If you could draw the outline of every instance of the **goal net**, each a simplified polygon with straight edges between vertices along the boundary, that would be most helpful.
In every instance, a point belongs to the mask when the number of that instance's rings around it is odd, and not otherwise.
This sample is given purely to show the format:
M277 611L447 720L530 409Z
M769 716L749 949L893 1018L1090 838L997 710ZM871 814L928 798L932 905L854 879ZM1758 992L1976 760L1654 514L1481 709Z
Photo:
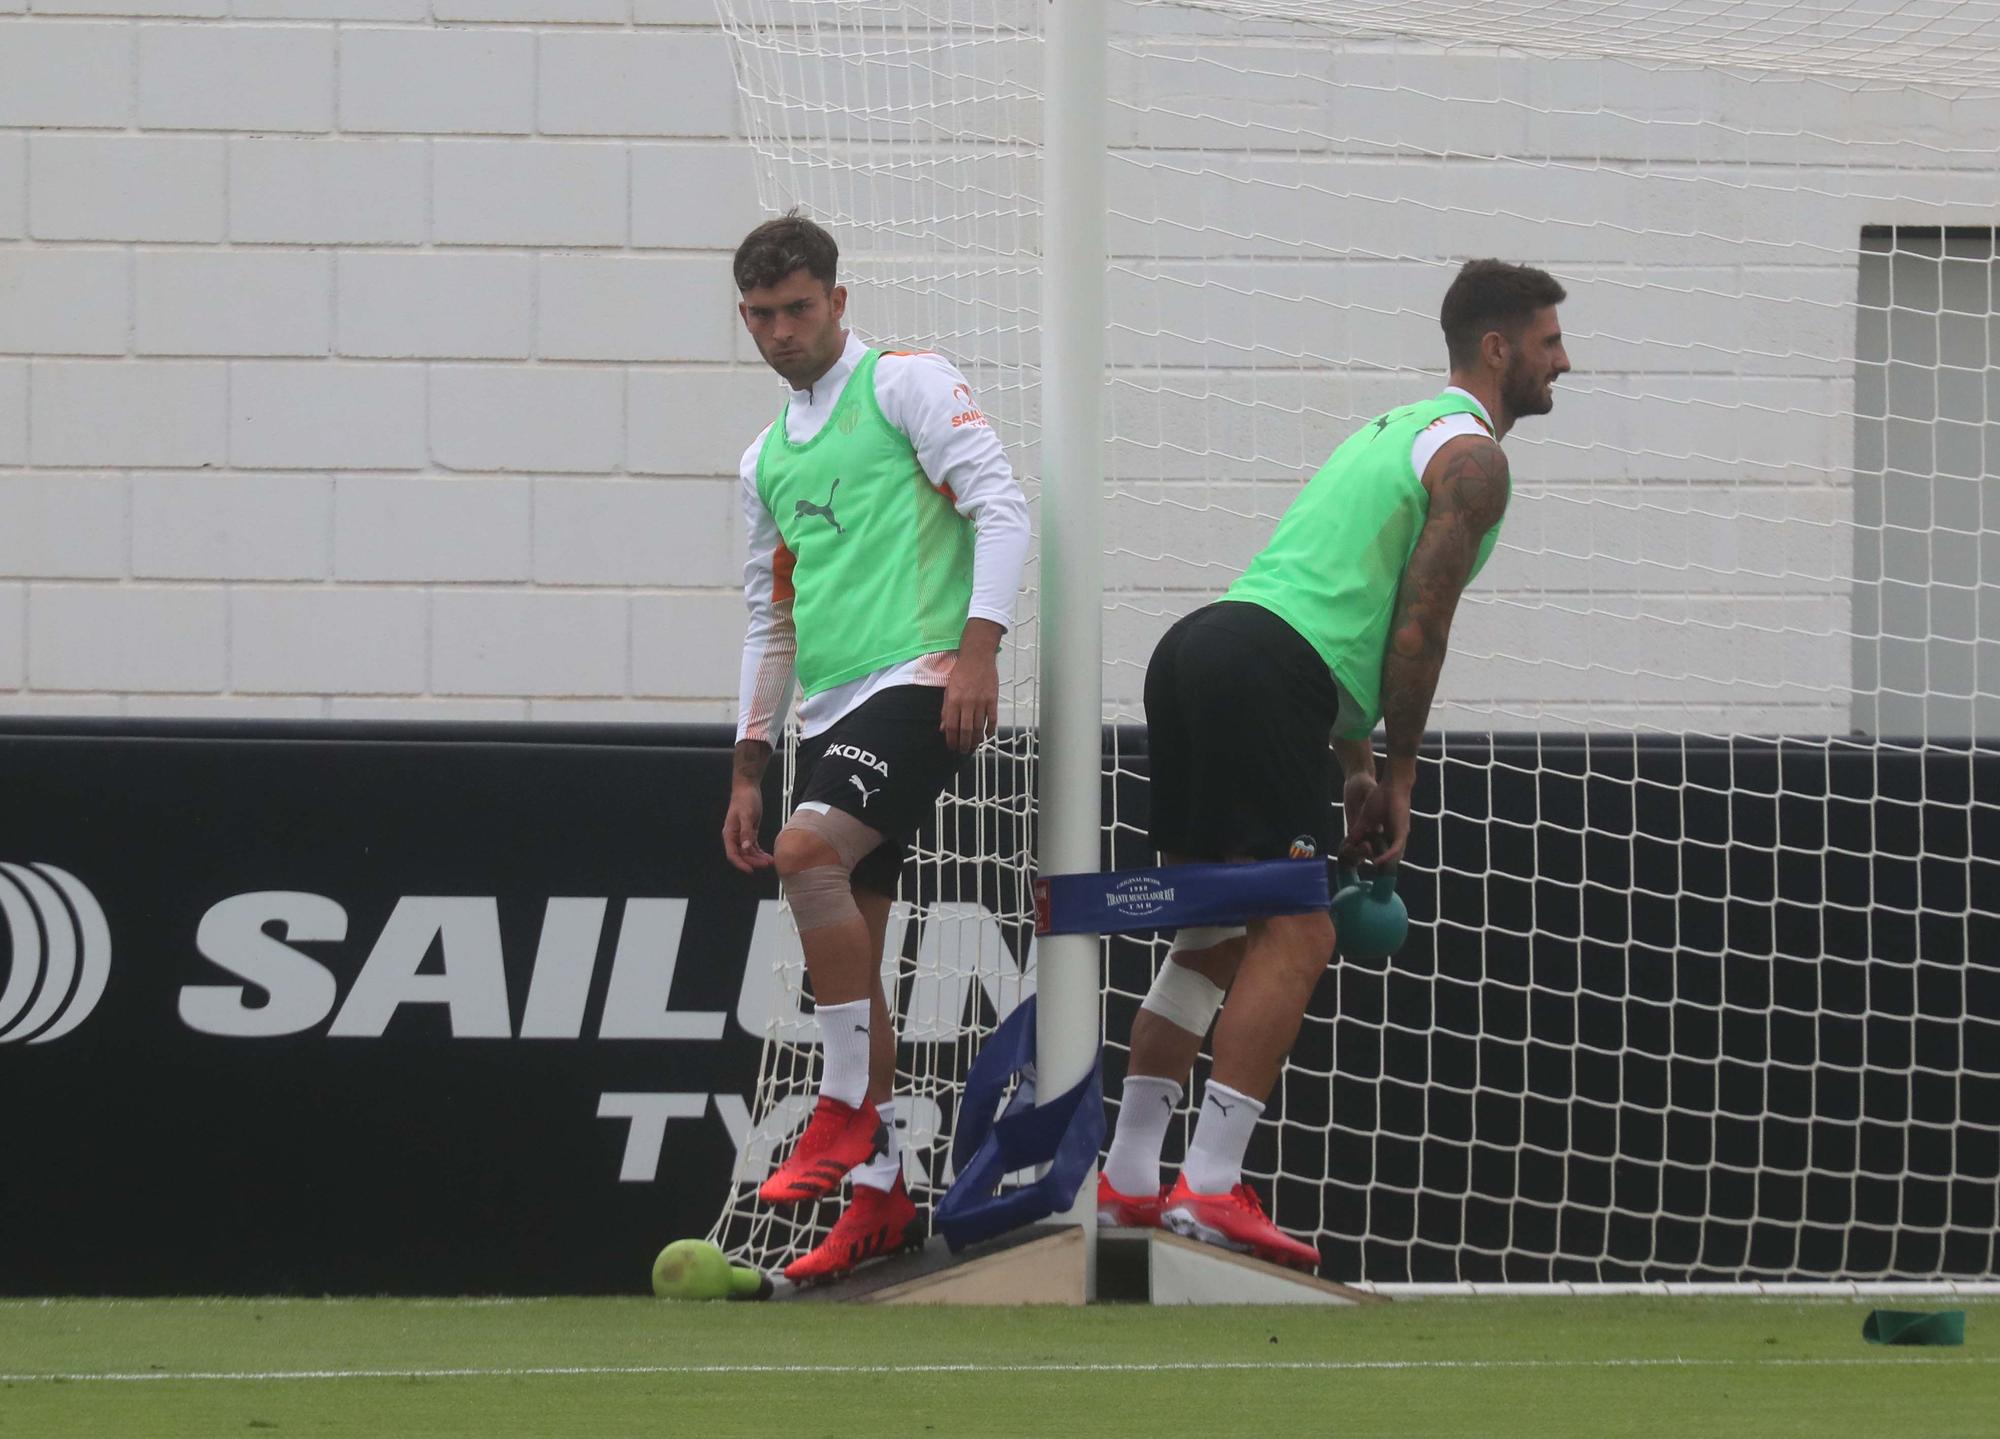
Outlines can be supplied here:
M1102 612L1037 616L1031 595L1009 649L1009 733L941 812L906 883L886 962L900 1014L906 1175L920 1204L943 1190L956 1088L982 1036L1034 983L1026 902L1040 627L1102 626L1108 852L1116 864L1147 863L1142 674L1155 639L1241 572L1302 482L1354 426L1443 383L1437 303L1461 260L1491 254L1556 273L1572 362L1553 411L1508 436L1516 490L1495 557L1462 604L1431 724L1404 887L1416 923L1400 957L1330 970L1249 1158L1280 1225L1318 1240L1329 1276L1376 1283L1966 1279L2000 1268L2000 249L2000 4L1990 0L1483 0L1479 3L1127 3L1110 9ZM937 347L965 368L1033 497L1038 495L1039 335L1095 318L1045 303L1041 288L1041 5L1024 0L721 0L767 210L799 205L841 238L854 321L867 338ZM764 1067L719 1240L760 1263L780 1262L833 1217L759 1211L753 1190L811 1102L815 1061L795 939L775 923L751 964L776 963ZM1115 1101L1125 1035L1165 943L1104 944L1107 1092Z

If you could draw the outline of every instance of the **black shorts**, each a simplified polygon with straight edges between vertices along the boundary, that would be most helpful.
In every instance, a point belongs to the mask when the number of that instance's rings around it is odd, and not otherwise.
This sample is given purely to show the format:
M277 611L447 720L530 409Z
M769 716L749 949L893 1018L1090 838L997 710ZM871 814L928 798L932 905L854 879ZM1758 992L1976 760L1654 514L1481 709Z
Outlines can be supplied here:
M1199 860L1270 859L1332 854L1338 842L1336 766L1329 735L1339 711L1341 692L1320 655L1290 624L1259 605L1221 600L1185 616L1164 634L1148 665L1144 693L1150 752L1151 839L1160 851Z
M945 690L931 685L901 685L877 693L821 734L798 742L791 808L815 801L853 816L884 835L884 842L858 862L852 876L856 887L893 896L911 838L934 811L935 802L971 757L953 752L939 727Z

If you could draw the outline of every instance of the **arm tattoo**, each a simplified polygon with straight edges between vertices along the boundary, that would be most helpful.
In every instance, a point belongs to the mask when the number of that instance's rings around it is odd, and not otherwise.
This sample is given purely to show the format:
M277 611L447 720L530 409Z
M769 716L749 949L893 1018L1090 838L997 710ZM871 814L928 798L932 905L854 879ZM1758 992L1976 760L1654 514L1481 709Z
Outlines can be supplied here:
M1417 753L1445 656L1450 626L1459 597L1470 576L1483 538L1502 519L1509 492L1509 470L1503 450L1491 440L1457 446L1433 488L1428 515L1401 580L1384 662L1381 689L1390 758L1413 759Z
M773 751L772 746L764 741L745 739L736 744L734 750L734 778L754 785L760 784Z

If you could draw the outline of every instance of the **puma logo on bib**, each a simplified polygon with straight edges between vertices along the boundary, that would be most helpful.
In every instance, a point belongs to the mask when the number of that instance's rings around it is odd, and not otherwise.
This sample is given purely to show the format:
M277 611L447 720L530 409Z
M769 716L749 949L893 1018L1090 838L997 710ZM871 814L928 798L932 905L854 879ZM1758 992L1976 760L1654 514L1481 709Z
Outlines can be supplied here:
M824 519L835 529L836 533L844 535L845 530L835 518L833 509L834 495L841 480L836 476L829 492L828 501L823 505L802 499L795 502L795 518L817 516Z

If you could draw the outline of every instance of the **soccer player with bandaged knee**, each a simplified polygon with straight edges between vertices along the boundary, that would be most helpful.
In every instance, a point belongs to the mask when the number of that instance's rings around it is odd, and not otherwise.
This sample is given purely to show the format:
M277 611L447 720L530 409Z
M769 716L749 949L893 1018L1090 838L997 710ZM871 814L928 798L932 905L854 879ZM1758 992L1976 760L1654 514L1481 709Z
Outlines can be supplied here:
M1151 759L1152 839L1166 862L1263 860L1327 855L1336 811L1328 739L1343 773L1341 859L1393 867L1404 854L1419 749L1460 593L1485 564L1498 536L1511 485L1501 441L1518 419L1552 410L1552 383L1569 369L1556 309L1566 292L1542 270L1478 259L1460 269L1440 308L1451 379L1440 395L1378 415L1337 448L1287 510L1266 547L1221 599L1177 621L1150 660L1144 691ZM1317 1249L1277 1229L1242 1176L1243 1157L1337 939L1330 915L1319 912L1251 921L1245 928L1181 930L1132 1024L1128 1075L1098 1194L1101 1223L1158 1227L1304 1269L1318 1265ZM1177 1182L1162 1185L1161 1145L1212 1021L1214 1064ZM1371 737L1378 720L1386 725L1386 771L1378 775Z
M782 413L743 454L739 475L749 543L744 585L748 609L732 792L721 836L728 861L746 873L775 865L799 932L816 1004L822 1064L820 1095L804 1134L759 1190L774 1205L810 1204L835 1193L852 1173L852 1200L823 1242L784 1270L796 1282L831 1278L903 1244L917 1216L903 1183L892 1101L895 1042L879 977L889 911L910 838L997 720L997 649L1010 621L1031 536L1026 503L999 442L958 369L937 354L872 348L845 328L846 287L836 284L837 244L824 229L795 213L760 225L740 245L733 260L742 318L761 355L789 389ZM802 696L792 809L769 854L761 848L762 781L797 679Z

